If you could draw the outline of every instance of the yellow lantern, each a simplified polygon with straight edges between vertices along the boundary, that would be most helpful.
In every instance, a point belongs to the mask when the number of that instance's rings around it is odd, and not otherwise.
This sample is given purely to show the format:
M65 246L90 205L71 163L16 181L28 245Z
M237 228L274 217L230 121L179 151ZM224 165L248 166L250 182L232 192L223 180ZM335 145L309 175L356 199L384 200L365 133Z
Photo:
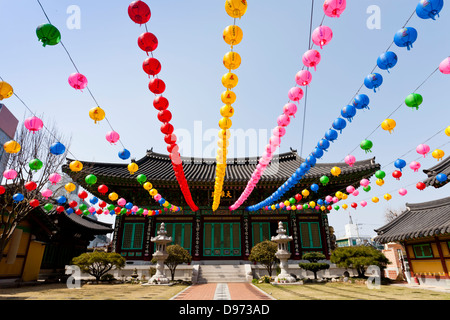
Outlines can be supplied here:
M396 126L396 122L392 119L385 119L381 124L381 128L384 130L389 131L389 133L392 133L393 130Z
M150 182L146 182L143 184L143 188L148 191L151 189L152 189L153 186L152 185Z
M128 170L132 176L135 172L139 171L138 170L138 165L134 162L131 163L127 166Z
M70 183L65 184L64 189L65 187L65 190L69 193L73 192L76 188L76 186L72 183L68 182Z
M276 208L275 204L274 206L273 204L271 207L272 210L275 210Z
M90 117L96 124L98 120L99 121L103 120L105 117L105 113L103 109L98 106L91 109L90 108L89 115Z
M164 207L168 207L169 206L169 202L165 201L163 204Z
M297 208L297 206L295 205L291 205L291 210L294 210L294 212Z
M388 201L393 197L391 195L387 193L387 194L384 195L384 199Z
M336 192L335 196L339 199L343 199L343 193L339 191L337 192Z
M219 127L224 130L228 129L232 126L232 122L231 119L225 117L223 118L219 121Z
M241 63L241 59L240 55L236 52L231 51L227 53L226 53L223 58L223 63L226 69L231 70L233 70L238 69Z
M230 105L224 105L220 110L220 114L224 117L228 117L228 118L233 116L234 114L234 108Z
M316 204L314 201L310 201L312 202L309 202L309 206L312 208L315 208Z
M341 169L338 167L333 167L331 170L331 174L334 176L339 176L341 172Z
M7 141L3 146L6 153L13 154L18 153L21 149L21 148L20 144L13 140L9 140L11 141Z
M344 193L343 192L342 199L345 200L348 198L348 195Z
M118 198L118 194L114 192L113 192L109 194L108 197L111 201L116 201Z
M284 204L286 207L290 206L290 203L287 199L284 203Z
M377 185L380 186L384 185L384 180L382 179L377 179L376 182Z
M303 191L301 192L304 197L308 197L310 193L307 189L303 189L305 190L301 190Z
M0 101L4 99L8 98L12 96L14 92L12 86L8 83L4 81L0 81Z
M322 205L320 208L321 211L325 211L326 209L326 207Z
M217 143L219 148L225 148L223 147L227 148L229 145L229 140L224 140L222 139L217 141L219 142ZM225 142L225 147L224 145Z
M343 204L342 207L345 211L348 207L348 205L347 204Z
M439 149L437 149L432 152L432 156L439 161L440 160L444 157L445 154L443 150Z
M445 134L448 136L450 136L450 126L448 126L445 130Z
M227 90L221 94L221 101L225 104L231 105L232 104L236 101L236 95L233 91Z
M220 139L229 139L231 136L231 131L227 129L226 130L222 129L223 130L220 130L218 135Z
M233 18L241 18L245 13L247 9L247 1L245 0L226 0L225 5L225 9L228 15Z
M230 89L234 88L238 83L238 78L236 74L229 72L222 76L222 83L225 88Z
M69 168L74 172L78 172L82 170L83 166L83 165L80 161L76 160L73 161L69 164Z
M379 202L379 198L377 197L373 197L372 200L372 202L377 203Z
M243 33L241 28L239 26L235 25L230 25L225 28L223 32L223 38L226 43L231 46L232 46L236 45L240 43L243 37Z

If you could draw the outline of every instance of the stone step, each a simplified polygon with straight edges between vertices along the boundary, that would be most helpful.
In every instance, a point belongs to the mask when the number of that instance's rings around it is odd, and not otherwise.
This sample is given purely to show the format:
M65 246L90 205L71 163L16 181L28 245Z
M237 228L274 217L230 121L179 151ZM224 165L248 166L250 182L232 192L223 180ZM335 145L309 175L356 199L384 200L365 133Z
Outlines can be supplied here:
M230 282L246 282L245 266L241 265L200 265L198 273L197 283L207 283Z

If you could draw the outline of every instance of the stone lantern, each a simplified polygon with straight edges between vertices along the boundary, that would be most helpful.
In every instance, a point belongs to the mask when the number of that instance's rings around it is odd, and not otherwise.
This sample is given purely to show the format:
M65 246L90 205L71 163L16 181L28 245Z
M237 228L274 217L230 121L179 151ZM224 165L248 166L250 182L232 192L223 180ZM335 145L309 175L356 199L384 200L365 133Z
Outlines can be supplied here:
M278 244L278 249L275 255L280 261L280 267L281 271L279 275L275 279L276 283L280 282L284 282L291 283L297 280L289 274L288 269L288 260L292 254L287 250L288 242L293 240L292 236L286 236L286 230L283 226L283 223L280 221L278 224L277 236L271 238L271 242L272 241Z
M172 242L172 237L168 237L164 222L162 222L159 231L157 231L157 236L151 238L151 242L154 242L156 245L156 249L153 256L157 261L156 272L154 276L149 280L148 284L154 284L155 280L159 284L169 284L169 279L165 276L164 271L164 263L168 256L166 249L167 244Z

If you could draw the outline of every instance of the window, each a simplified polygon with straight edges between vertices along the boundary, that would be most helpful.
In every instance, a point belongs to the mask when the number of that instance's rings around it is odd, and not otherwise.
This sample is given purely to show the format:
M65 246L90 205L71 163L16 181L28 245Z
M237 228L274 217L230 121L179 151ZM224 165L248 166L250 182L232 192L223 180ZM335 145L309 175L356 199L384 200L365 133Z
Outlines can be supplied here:
M413 245L413 247L414 253L416 258L431 258L433 257L433 253L430 244L423 244L421 245Z
M165 223L165 228L167 232L167 237L172 237L172 241L171 245L175 244L179 245L185 249L190 253L191 251L191 239L192 223ZM156 233L160 228L161 223L156 224Z
M126 223L124 224L122 244L122 249L135 250L142 249L143 240L144 232L144 223Z
M301 240L302 248L322 248L319 223L317 222L301 222L300 225Z
M277 236L278 222L252 222L252 247L263 241L268 240L270 241L272 236ZM286 235L290 235L289 234L288 222L283 222L283 226L286 231ZM291 241L288 244L288 250L291 251Z

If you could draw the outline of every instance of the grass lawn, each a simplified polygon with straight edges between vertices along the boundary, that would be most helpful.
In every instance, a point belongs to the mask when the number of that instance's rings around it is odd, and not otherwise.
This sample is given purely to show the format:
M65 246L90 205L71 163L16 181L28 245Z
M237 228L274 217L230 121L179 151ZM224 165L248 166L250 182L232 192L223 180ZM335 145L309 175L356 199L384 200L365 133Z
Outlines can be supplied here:
M390 285L383 285L378 289L369 289L365 284L339 283L333 283L294 285L273 285L265 283L254 284L264 291L271 294L275 298L279 300L355 300L359 299L370 300L450 300L450 294L423 289L415 289Z
M143 286L139 284L85 284L79 289L68 289L65 283L61 284L46 284L34 286L29 286L17 288L8 288L0 289L0 300L168 300L188 286L179 284L170 286Z

